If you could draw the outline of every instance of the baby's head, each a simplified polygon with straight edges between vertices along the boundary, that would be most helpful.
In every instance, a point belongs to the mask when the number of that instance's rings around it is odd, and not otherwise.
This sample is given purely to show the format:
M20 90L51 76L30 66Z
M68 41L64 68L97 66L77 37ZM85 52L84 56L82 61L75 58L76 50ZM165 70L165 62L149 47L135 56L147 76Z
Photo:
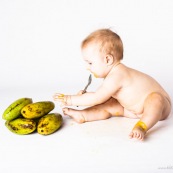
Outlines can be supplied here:
M120 62L119 61L123 59L123 44L120 37L115 33L109 29L99 29L90 34L88 37L84 39L81 45L81 46L83 57L87 64L87 69L97 77L101 78L105 78L114 65L115 65Z
M118 34L117 34L109 29L100 29L93 32L88 36L84 39L81 45L81 49L83 49L90 45L90 44L94 44L97 45L99 50L101 54L108 55L112 55L115 59L116 57L116 61L119 61L123 59L123 44L121 39Z

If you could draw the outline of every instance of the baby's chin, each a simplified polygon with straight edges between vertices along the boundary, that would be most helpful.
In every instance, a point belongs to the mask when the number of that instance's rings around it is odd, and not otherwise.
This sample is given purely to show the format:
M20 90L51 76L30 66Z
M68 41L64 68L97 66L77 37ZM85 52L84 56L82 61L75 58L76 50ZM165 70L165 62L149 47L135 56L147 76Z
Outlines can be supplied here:
M101 75L103 76L99 75L95 74L97 73L92 73L95 78L104 78L102 79L106 78L106 75Z
M99 75L94 72L91 72L94 77L97 78L105 78L107 76L105 75Z

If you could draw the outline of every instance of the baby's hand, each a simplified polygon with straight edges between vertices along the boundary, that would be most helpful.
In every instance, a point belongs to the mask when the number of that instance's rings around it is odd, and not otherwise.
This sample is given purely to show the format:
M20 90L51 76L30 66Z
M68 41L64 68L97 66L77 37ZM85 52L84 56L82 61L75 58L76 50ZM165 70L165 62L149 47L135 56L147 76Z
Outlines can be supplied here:
M77 93L77 95L81 95L85 93L83 92L85 91L81 90Z
M61 106L70 106L71 104L71 96L62 94L60 93L55 93L53 97L55 101L57 101L61 103Z

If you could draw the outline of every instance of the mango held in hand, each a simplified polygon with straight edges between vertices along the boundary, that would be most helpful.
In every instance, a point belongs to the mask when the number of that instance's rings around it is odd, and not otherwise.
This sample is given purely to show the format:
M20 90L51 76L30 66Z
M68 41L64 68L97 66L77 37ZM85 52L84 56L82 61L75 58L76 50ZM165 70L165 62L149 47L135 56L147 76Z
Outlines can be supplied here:
M31 133L36 129L36 122L34 120L21 118L17 118L17 119L10 121L6 121L6 123L5 124L8 129L14 133L21 135L23 135Z
M29 104L26 106L21 110L21 115L22 113L23 117L30 119L38 118L43 116L47 114L52 110L53 110L55 106L53 102L49 101L43 101L41 102L37 102Z
M61 115L57 113L51 113L53 114L49 114L44 116L39 120L37 128L37 132L42 135L48 135L53 133L58 130L61 126L62 125L63 119Z
M2 118L9 121L14 119L20 116L21 114L21 112L22 108L31 103L32 103L32 99L30 98L21 98L17 100L12 103L4 112L2 116Z

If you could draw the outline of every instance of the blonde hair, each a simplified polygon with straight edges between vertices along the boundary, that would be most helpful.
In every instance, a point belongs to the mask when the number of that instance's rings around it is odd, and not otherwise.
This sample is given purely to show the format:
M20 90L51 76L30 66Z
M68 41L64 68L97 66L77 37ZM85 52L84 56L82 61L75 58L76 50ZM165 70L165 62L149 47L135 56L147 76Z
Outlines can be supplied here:
M116 60L122 60L123 58L123 44L121 39L119 35L109 29L100 29L93 32L85 38L82 42L81 47L82 49L86 47L87 46L91 43L95 43L99 45L100 51L106 54L110 54L115 57L118 59Z

